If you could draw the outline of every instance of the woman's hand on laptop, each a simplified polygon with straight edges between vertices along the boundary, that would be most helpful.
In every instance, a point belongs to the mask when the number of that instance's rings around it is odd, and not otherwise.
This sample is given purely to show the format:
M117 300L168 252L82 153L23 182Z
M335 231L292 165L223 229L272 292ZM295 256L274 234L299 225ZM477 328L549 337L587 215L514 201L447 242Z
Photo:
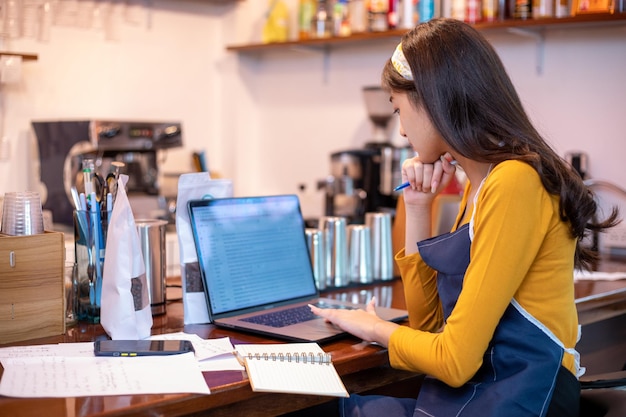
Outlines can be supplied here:
M373 297L367 304L365 310L361 309L324 309L309 305L313 313L321 317L345 331L368 342L375 342L387 347L390 337L393 332L399 325L395 323L383 320L376 315L375 307L377 298Z

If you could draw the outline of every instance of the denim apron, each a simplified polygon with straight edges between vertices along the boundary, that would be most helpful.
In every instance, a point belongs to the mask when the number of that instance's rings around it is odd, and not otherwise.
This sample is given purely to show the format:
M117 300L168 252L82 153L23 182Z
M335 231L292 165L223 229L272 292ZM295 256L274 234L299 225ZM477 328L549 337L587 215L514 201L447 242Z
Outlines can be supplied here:
M502 417L543 417L547 413L555 386L556 377L560 369L564 351L574 354L578 361L578 353L573 349L565 349L561 341L548 329L525 310L514 298L510 303L496 328L492 339L484 355L483 364L469 382L458 388L451 387L432 377L427 376L422 383L417 400L375 396L371 398L355 396L345 400L341 408L342 416L382 416L401 415L449 417L457 416ZM453 232L418 242L419 251L424 262L437 272L437 286L445 321L450 316L462 289L465 273L470 261L470 249L473 236L473 214L471 221Z
M564 351L562 343L513 299L507 308L496 329L494 335L484 356L482 365L472 379L459 388L454 388L427 376L422 385L415 407L415 416L473 416L490 417L544 416L548 409ZM470 237L470 222L454 232L423 241L418 243L420 254L425 263L437 271L437 285L445 319L449 317L455 305L462 288L465 272L469 263Z

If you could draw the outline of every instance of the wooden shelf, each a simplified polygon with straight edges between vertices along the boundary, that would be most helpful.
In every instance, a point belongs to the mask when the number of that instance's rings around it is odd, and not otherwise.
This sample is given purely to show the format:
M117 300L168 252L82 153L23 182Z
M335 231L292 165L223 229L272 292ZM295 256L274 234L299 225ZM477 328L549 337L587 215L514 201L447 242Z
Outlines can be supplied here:
M265 43L227 46L227 50L239 52L248 52L283 49L287 49L297 47L324 47L336 45L345 45L353 43L361 43L367 41L401 37L407 30L405 29L399 29L382 32L369 32L357 33L347 37L314 38L305 40L281 42L282 43Z
M484 22L473 24L480 31L496 30L507 30L511 29L540 31L547 29L567 29L591 27L601 27L613 25L626 25L626 13L608 14L583 14L572 17L560 18L530 19L524 20L512 19L493 22ZM227 46L226 50L237 52L259 52L304 47L319 47L324 48L394 38L400 38L408 29L398 29L382 32L369 32L359 33L346 37L339 37L321 38L265 44L261 43L236 45Z
M567 29L580 28L599 27L615 25L626 25L626 13L617 13L613 14L607 13L589 13L570 17L560 18L529 19L525 20L507 20L488 23L479 23L474 25L477 29L482 30L519 28L556 29Z
M0 56L21 56L24 61L36 61L39 57L35 54L20 53L16 52L0 51Z

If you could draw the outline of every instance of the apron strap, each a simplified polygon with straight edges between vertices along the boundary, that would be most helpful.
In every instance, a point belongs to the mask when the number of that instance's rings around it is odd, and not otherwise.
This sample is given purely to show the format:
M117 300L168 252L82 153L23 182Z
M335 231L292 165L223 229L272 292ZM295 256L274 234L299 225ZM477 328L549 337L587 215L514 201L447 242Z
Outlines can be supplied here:
M471 217L469 225L469 235L470 241L473 241L474 235L474 215L475 215L478 196L483 185L485 181L489 175L492 169L493 165L494 164L491 164L486 175L483 179L479 185L473 200L472 216Z
M560 339L542 323L521 306L517 300L513 299L511 303L519 313L549 337L552 341L563 349L567 353L574 357L576 376L579 377L585 373L585 368L580 366L580 354L573 348L566 348ZM578 329L577 341L580 340L581 334L581 327L579 324Z

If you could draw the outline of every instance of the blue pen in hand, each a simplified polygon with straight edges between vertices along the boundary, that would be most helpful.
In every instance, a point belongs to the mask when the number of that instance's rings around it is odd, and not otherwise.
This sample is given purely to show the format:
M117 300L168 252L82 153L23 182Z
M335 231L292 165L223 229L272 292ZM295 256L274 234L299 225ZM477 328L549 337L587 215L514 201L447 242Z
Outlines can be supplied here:
M400 191L410 186L410 182L407 181L407 182L401 184L394 188L394 190L395 192Z
M408 181L401 184L394 188L394 192L400 191L410 186L410 181L409 183ZM455 166L457 165L457 161L456 160L452 160L451 162L450 160L450 164Z

